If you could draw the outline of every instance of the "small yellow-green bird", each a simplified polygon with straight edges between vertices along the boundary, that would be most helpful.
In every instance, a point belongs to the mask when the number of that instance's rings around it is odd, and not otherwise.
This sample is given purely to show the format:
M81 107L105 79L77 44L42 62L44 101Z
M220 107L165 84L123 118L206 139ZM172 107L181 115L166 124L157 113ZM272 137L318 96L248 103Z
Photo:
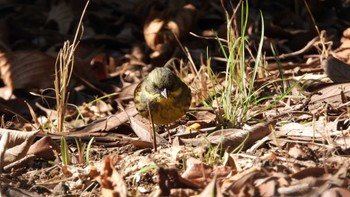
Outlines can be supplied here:
M148 105L149 105L150 112L154 123L158 125L164 124L168 124L173 122L185 115L189 108L191 103L191 91L189 87L168 68L160 67L161 68L156 68L150 72L148 76L136 87L134 94L134 100L137 111L144 117L149 118L149 114Z

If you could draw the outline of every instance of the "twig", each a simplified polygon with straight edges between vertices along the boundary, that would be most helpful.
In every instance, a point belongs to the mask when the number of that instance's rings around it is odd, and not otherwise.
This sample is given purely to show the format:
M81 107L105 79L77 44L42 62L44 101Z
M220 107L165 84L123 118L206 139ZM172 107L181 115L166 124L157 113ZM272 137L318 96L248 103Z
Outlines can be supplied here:
M153 119L149 105L149 102L147 102L147 106L150 120L151 127L151 131L150 131L151 133L153 146L155 153L157 150L156 135L154 123Z
M314 38L310 41L308 42L306 46L301 49L297 51L291 52L293 53L282 54L279 56L277 58L282 59L299 55L307 51L313 47L313 46L319 38L320 37L316 37ZM276 59L276 58L275 56L272 56L264 58L267 60L271 60Z

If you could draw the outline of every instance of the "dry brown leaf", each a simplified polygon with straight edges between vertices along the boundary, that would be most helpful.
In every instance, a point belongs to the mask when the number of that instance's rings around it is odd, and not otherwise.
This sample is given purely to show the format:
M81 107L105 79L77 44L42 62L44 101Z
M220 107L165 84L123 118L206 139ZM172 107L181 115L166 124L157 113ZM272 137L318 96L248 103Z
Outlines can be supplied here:
M68 33L69 30L73 21L73 13L71 7L64 1L58 1L60 2L56 5L53 5L51 8L47 17L47 22L53 21L57 23L58 29L60 33L64 34Z
M35 103L36 107L37 107L44 112L45 112L46 116L45 116L48 120L52 122L56 120L57 120L58 116L58 112L56 110L47 108L41 105L37 102Z
M111 158L106 158L103 163L103 167L100 173L100 176L95 179L100 183L101 187L101 196L109 197L113 197L117 196L122 197L126 197L127 195L127 188L126 184L123 179L123 178L117 171L112 164Z
M326 74L333 82L342 83L349 82L350 80L350 65L338 59L333 57L330 57L328 58L322 62L322 67L324 70Z
M54 160L55 158L55 152L58 153L60 152L60 146L51 139L51 137L47 136L44 137L37 141L32 145L30 147L28 151L28 154L33 154L37 156L37 158L42 158L46 160Z
M323 193L321 197L346 197L350 196L350 191L346 189L338 187L334 187L336 188L332 188Z
M271 196L275 196L277 195L276 192L275 193L278 183L277 185L277 180L274 179L269 177L268 179L269 180L265 182L260 185L257 186L259 190L260 194L260 196L267 197Z
M222 189L224 192L238 194L248 185L252 185L254 183L252 183L255 177L262 176L261 168L256 167L252 167L240 173L238 173L226 179L222 185Z
M138 84L139 83L134 83L130 85L129 86L123 87L119 95L118 96L119 98L124 100L125 99L133 99L134 97L134 92Z
M187 35L194 21L194 12L196 11L195 7L189 4L183 7L178 8L170 7L158 13L152 13L148 18L145 23L144 28L144 34L145 40L148 46L155 51L157 51L159 55L171 49L176 40L175 36L180 39Z
M224 178L231 174L235 173L235 169L231 167L227 166L218 166L214 168L198 160L192 159L191 158L186 161L187 170L182 174L183 179L184 178L185 178L193 183L194 183L203 188L206 187L209 182L214 178L218 178L219 179Z
M292 177L297 179L299 179L289 186L278 188L280 195L300 195L302 194L306 196L320 196L324 193L328 191L332 187L343 187L349 183L347 176L348 170L348 164L346 163L337 171L336 169L314 168L310 168L300 171L301 173L296 176L292 175Z
M115 129L129 120L129 118L134 116L138 113L135 107L131 107L127 109L126 110L114 115L104 118L102 118L91 123L85 126L72 130L71 132L88 133L98 132L109 131L113 129Z
M11 163L3 167L3 171L5 172L9 172L13 170L13 169L17 169L26 167L36 159L36 156L32 154L28 154L26 155L22 158Z
M187 167L187 168L183 174L182 173L182 177L190 180L194 182L199 182L197 181L198 179L200 183L201 181L201 185L203 185L202 181L205 181L205 178L209 178L211 173L213 172L213 168L210 166L201 162L197 162L199 163L195 163Z
M0 54L0 69L1 77L7 87L8 85L12 90L17 89L38 89L52 87L53 85L54 77L55 59L41 52L35 51L21 51L17 52L9 53L4 53Z
M28 191L28 190L15 187L10 187L12 188L8 188L7 192L6 190L5 196L16 196L29 197L34 196L33 192Z
M214 177L211 181L205 188L202 192L201 191L200 197L204 197L211 196L221 197L223 196L221 192L221 190L219 184L217 182L217 178L215 175Z
M306 146L301 145L303 144L291 143L290 143L288 147L288 154L294 158L299 159L305 160L308 159L312 159L313 156L312 156L310 151L312 151Z
M130 118L130 125L133 130L136 134L142 141L151 142L152 142L153 137L152 139L150 128L151 129L150 125L149 124L147 125L140 121L135 118L131 117ZM156 141L158 145L162 144L166 144L169 142L166 140L161 136L157 133L156 134Z
M197 191L192 189L186 188L174 188L176 189L171 189L170 194L169 196L172 197L176 197L180 196L187 197L191 196L194 197L199 193Z
M140 140L132 140L130 143L136 147L143 149L148 148L152 149L153 148L153 144L151 142Z
M337 49L336 56L345 60L347 60L347 63L350 63L349 54L350 56L350 49L349 51L350 45L350 35L349 37L350 32L350 28L347 28L343 33L343 37L341 39L341 46Z
M261 196L267 196L265 197L272 196L278 196L277 189L282 186L286 186L290 185L290 177L287 175L283 173L271 173L274 175L262 178L257 178L254 182L254 186L258 188Z
M330 135L332 136L337 134L338 133L333 133L336 129L336 123L332 122L327 122L324 120L318 120L320 121L316 121L309 123L302 124L298 123L289 123L285 124L277 131L276 132L276 136L281 137L287 137L291 139L320 139L325 136L323 135L325 134ZM326 133L329 132L331 133Z
M194 21L195 17L194 12L195 14L196 9L193 5L189 4L187 4L182 8L176 11L169 19L166 28L168 29L175 35L179 38L182 38L186 36L189 32Z
M158 18L155 19L151 20L149 23L144 26L144 34L145 40L149 47L154 50L159 50L160 46L159 48L158 45L166 41L163 39L165 38L161 39L160 38L158 35L162 28L164 24L164 21Z
M208 184L208 183L212 178L213 168L210 166L203 163L196 163L189 166L188 166L186 170L182 175L182 177L187 179L196 184L202 187L203 187Z
M312 168L307 168L296 173L291 176L293 178L301 180L302 179L310 176L315 177L320 177L328 173L334 173L338 170L334 169L326 169L322 167L316 167Z
M61 170L64 175L64 176L68 178L68 177L72 177L73 175L72 169L70 168L68 167L70 166L64 165L61 167Z
M24 157L27 153L35 138L39 131L39 130L34 131L30 132L24 132L16 130L2 129L0 129L0 138L1 136L0 145L0 166L1 168Z
M0 98L7 100L9 100L11 98L12 94L12 92L13 92L11 87L5 86L6 87L1 87L0 90Z
M345 150L350 148L350 137L348 133L344 133L346 134L342 136L337 136L336 140L335 138L334 141L336 145L341 147Z
M291 196L299 196L303 194L309 193L314 185L313 186L314 180L313 182L307 183L299 183L292 185L284 187L281 187L277 189L278 192L280 196L286 196L284 195ZM313 178L312 178L312 179L316 180ZM312 196L314 195L309 195ZM307 196L309 196L308 194ZM316 196L318 196L317 194Z
M237 129L225 129L216 131L204 138L204 140L214 145L222 144L222 148L231 151L233 150L241 144L244 143L243 148L247 148L254 144L257 141L270 134L271 130L270 125L271 127L271 122L266 123L259 123L253 126L249 130ZM203 139L180 139L186 144L190 144L194 146L199 146L203 144Z
M186 179L179 175L178 170L174 168L169 168L165 169L160 167L158 170L159 180L159 187L161 191L161 196L169 196L170 193L173 188L186 188L197 189L199 188L198 185L197 185L190 181Z
M0 76L6 86L10 87L11 90L19 89L32 90L43 89L53 87L54 83L54 75L55 65L56 59L44 53L37 51L16 51L18 52L6 53L0 53ZM78 58L75 58L74 69L73 75L70 82L70 85L74 85L78 82L85 84L89 87L94 88L98 87L107 90L111 88L106 86L103 87L96 79L93 75L92 69L82 60Z
M217 126L216 119L217 118L215 114L211 112L207 111L199 111L195 114L196 120L189 120L187 123L187 125L191 125L185 129L188 132L198 130L201 128L208 128L213 127L213 128ZM189 109L195 111L198 109L194 108Z
M310 110L312 110L316 109L321 106L323 106L325 102L326 103L331 105L336 108L342 104L341 93L345 95L343 96L350 97L350 83L344 83L340 84L337 84L331 85L321 89L317 90L317 94L312 95L310 103L308 106Z

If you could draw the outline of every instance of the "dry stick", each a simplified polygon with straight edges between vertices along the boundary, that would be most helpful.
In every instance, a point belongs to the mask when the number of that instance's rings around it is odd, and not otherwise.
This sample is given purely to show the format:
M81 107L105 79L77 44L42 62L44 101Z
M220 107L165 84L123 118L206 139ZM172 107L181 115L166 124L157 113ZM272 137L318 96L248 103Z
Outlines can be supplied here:
M297 51L291 52L293 53L282 54L279 56L278 57L279 59L283 59L285 58L299 55L309 50L313 45L319 38L320 37L316 37L314 38L310 41L308 42L306 46L301 49ZM275 59L276 57L272 56L274 57L267 57L264 59L268 60Z
M29 103L25 100L24 102L27 106L30 113L32 117L32 119L33 119L36 126L35 126L32 124L30 125L34 126L35 129L41 129L39 130L43 131L42 124L40 124L36 115L34 111L34 110Z
M12 168L13 169L14 169L26 166L32 161L36 158L37 158L37 156L33 154L29 154L24 157L9 164L3 167L3 171L6 172L10 172Z
M153 140L152 139L153 147L155 152L157 151L156 136L155 128L154 124L153 119L149 105L149 101L148 100L147 105L148 111L150 119L151 128L150 132Z

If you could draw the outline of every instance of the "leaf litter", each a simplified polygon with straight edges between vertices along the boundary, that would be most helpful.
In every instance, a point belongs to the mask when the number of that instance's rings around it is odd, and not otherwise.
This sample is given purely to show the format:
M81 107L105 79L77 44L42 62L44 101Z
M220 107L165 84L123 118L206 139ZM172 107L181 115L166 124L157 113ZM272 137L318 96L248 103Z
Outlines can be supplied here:
M0 159L0 190L4 196L128 196L316 196L349 196L349 119L348 114L349 94L347 89L349 84L349 30L347 26L350 18L346 11L346 1L342 5L326 1L309 1L309 6L318 26L324 30L317 35L305 5L292 2L249 2L249 15L247 37L251 41L247 44L256 49L260 34L259 22L254 21L260 9L265 20L265 36L263 49L265 54L266 67L261 72L254 85L258 88L282 75L287 80L264 87L257 93L261 98L272 96L266 100L260 100L247 112L254 117L235 128L224 128L220 119L223 109L217 101L224 86L225 63L217 38L225 38L227 33L225 8L229 15L237 11L224 2L199 2L191 1L167 2L156 0L145 2L137 0L128 2L116 1L92 1L84 19L84 32L76 51L74 74L71 82L68 86L69 94L67 109L64 119L64 132L57 132L57 118L53 86L55 58L64 41L70 39L85 3L75 1L62 3L33 1L35 6L22 2L5 3L0 8L3 16L0 20L0 69L2 84L0 95L1 130ZM191 87L193 94L193 106L185 117L166 127L157 128L158 151L153 151L151 127L148 120L139 117L133 105L133 89L154 66L174 66L176 72ZM279 87L293 89L286 98L278 100L273 97L279 92ZM62 148L63 137L68 145L67 149L70 163L64 163ZM273 55L272 44L274 44L280 55ZM266 109L272 103L276 103L273 108ZM325 59L324 51L331 55ZM88 145L93 136L92 146ZM248 59L247 64L255 61Z

